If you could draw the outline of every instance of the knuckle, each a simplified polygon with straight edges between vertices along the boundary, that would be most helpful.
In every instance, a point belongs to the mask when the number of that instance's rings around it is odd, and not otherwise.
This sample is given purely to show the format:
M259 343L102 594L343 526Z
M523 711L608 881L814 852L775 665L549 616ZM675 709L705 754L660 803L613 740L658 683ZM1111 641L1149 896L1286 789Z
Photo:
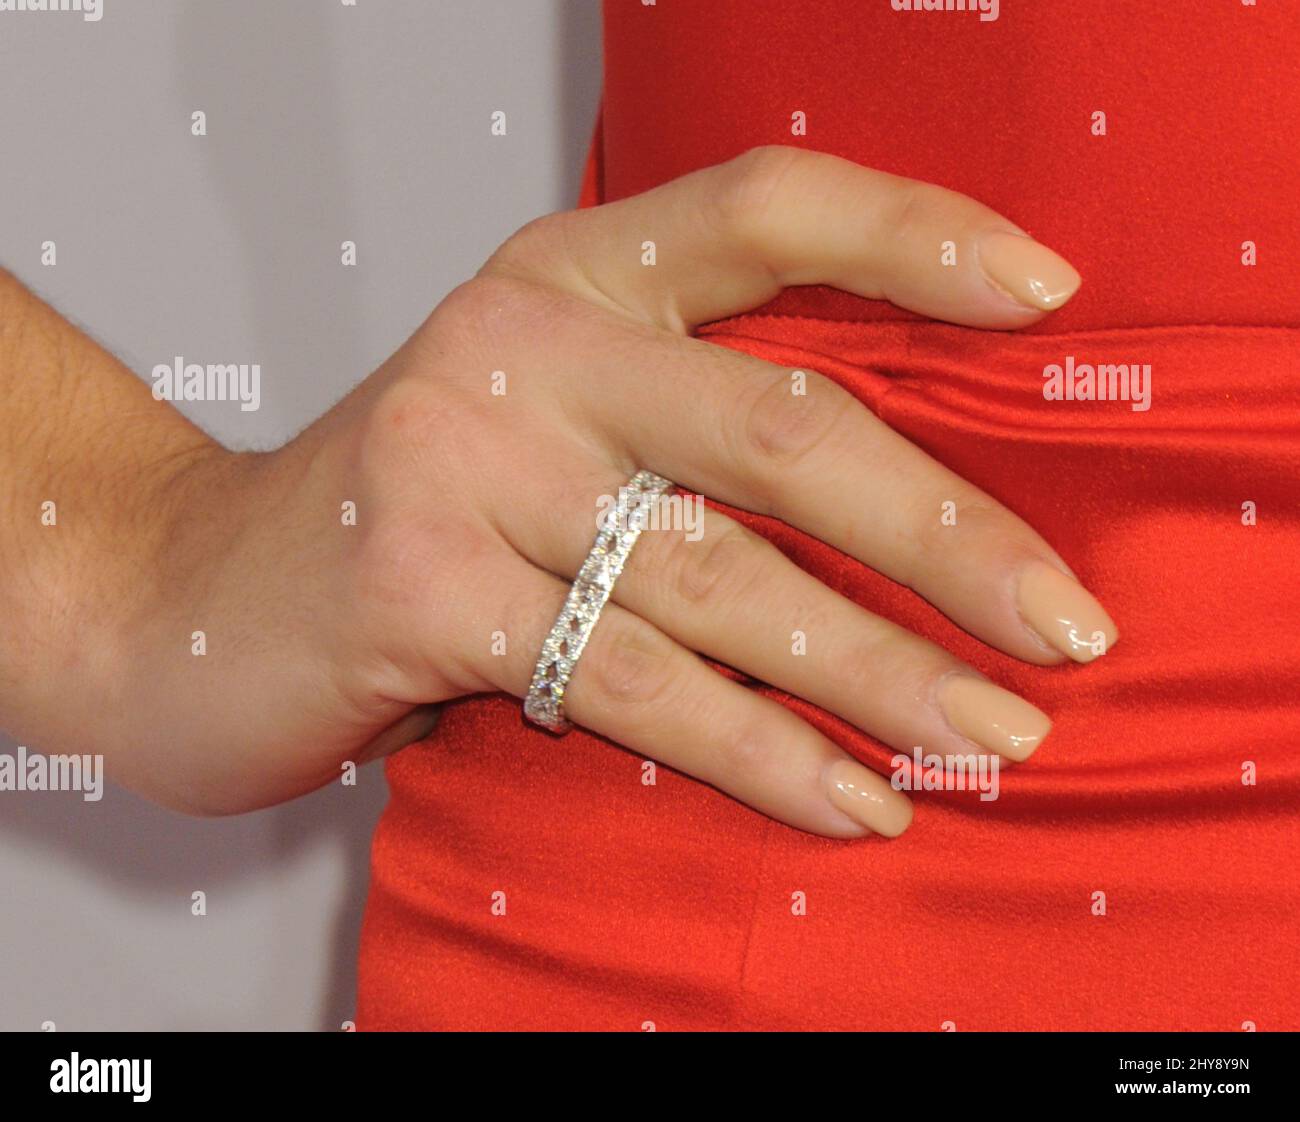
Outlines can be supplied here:
M533 219L511 234L492 255L480 271L480 276L521 274L530 276L548 268L567 244L574 216L573 212L558 212Z
M546 289L538 282L504 272L481 273L453 289L438 306L430 320L433 337L445 347L448 341L473 344L479 349L493 341L507 342L521 329L544 319L548 303Z
M807 153L795 147L776 145L754 147L726 163L720 186L713 199L723 227L740 236L758 235L767 228L773 214L773 204L792 169L807 158Z
M935 221L949 209L952 193L934 184L921 181L911 181L902 186L894 199L890 217L887 227L906 243L908 233L926 230L933 226Z
M688 607L708 606L711 612L718 612L742 597L754 579L757 558L768 543L733 522L707 528L698 542L679 535L674 539L668 565L671 578L664 586L673 589L680 601Z
M709 780L724 785L733 779L743 776L751 778L761 774L772 765L773 755L771 717L760 709L757 718L751 716L727 722L713 744ZM752 705L756 699L747 699Z
M446 377L465 381L472 377L480 395L488 391L487 373L499 369L509 371L512 367L545 368L538 356L563 357L571 347L585 339L603 322L598 309L555 282L555 275L531 275L508 269L490 269L486 269L451 292L432 316L422 337L432 344L427 350L433 361L447 370ZM558 265L548 272L558 275Z
M653 708L671 697L680 682L682 669L674 643L665 635L649 625L630 617L619 617L617 621L606 619L596 629L593 640L575 672L573 687L585 695L586 703L603 709L637 707Z
M934 683L962 663L943 649L917 636L887 628L876 634L865 635L838 648L827 670L843 683L869 683L862 691L860 704L868 715L864 720L878 725L883 735L890 729L902 733L900 725L911 728L913 719L912 714L899 708L899 699L928 699L934 696Z
M817 450L825 447L836 431L853 413L854 399L828 379L808 373L807 392L797 394L791 372L781 371L773 375L754 397L743 417L740 454L742 463L747 463L762 473L774 467L788 468L795 467Z
M895 638L888 626L862 630L844 638L833 646L827 661L834 666L836 676L847 682L879 683L896 669L897 657Z
M996 504L984 497L928 496L905 526L905 585L913 587L941 576L969 554L967 546L973 536L1004 528L1004 515ZM945 502L956 501L957 520L954 525L942 517Z
M936 561L951 550L954 541L949 535L952 528L943 523L938 504L926 503L924 507L905 523L904 548L901 553L902 561L900 574L906 586L914 589L934 573Z
M507 276L487 275L482 273L456 286L446 295L435 310L433 320L442 327L463 322L476 324L489 317L496 306L513 291L519 282Z
M414 464L453 469L470 461L489 430L485 406L472 392L448 379L400 379L384 388L361 428L359 455L364 476L382 488L409 475Z

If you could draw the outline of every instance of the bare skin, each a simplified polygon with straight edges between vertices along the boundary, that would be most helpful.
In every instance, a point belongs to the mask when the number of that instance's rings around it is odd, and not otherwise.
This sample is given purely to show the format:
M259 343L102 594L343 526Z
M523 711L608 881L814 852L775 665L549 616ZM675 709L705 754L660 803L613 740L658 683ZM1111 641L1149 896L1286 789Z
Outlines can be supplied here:
M739 508L773 514L907 585L987 644L1041 667L1093 658L1116 639L1115 626L1031 527L891 431L845 391L810 370L804 394L791 393L791 371L690 338L693 327L762 304L786 285L823 283L963 325L1010 330L1033 323L1072 296L1078 275L1002 217L966 197L815 154L769 147L607 207L551 216L524 227L343 402L275 453L232 454L208 439L112 357L3 273L0 281L0 468L9 481L0 493L0 726L41 752L100 752L115 780L163 804L195 814L236 813L289 799L338 777L340 765L392 752L430 732L439 702L484 690L525 694L539 648L594 537L597 503L643 467ZM787 823L825 836L897 835L911 819L909 800L785 708L715 673L698 655L708 655L833 711L893 747L1027 757L1047 734L1048 719L933 644L843 599L721 514L707 511L700 541L668 528L644 533L571 682L565 708L572 721L690 774ZM790 633L815 628L820 639L806 656L791 656ZM943 501L963 511L958 526L936 532ZM644 241L656 242L658 264L641 264ZM941 264L942 243L955 243L956 265ZM205 632L206 654L191 654L193 632ZM506 371L506 393L493 393L493 371ZM341 518L343 503L356 503L356 526Z

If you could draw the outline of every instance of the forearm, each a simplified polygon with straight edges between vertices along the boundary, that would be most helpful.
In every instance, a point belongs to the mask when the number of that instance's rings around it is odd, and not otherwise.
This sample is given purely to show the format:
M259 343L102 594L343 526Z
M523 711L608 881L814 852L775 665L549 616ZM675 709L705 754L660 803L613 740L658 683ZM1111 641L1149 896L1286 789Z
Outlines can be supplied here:
M107 699L122 668L128 621L157 594L160 555L185 497L179 482L201 461L225 454L220 447L166 403L154 400L150 388L111 355L25 289L16 279L0 270L0 477L0 619L0 728L50 750L63 747L78 721L77 696Z

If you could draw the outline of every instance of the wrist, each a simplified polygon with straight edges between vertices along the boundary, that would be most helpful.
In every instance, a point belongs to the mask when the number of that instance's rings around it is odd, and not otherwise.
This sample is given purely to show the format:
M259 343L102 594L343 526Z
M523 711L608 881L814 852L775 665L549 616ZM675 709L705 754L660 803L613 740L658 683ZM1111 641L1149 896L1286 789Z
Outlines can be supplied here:
M129 452L113 460L86 447L86 458L62 466L42 481L49 498L24 495L23 509L7 512L17 548L6 566L18 576L4 595L6 616L14 625L0 644L0 670L8 680L2 719L7 730L46 750L100 751L120 737L131 696L129 685L148 662L140 639L153 617L164 610L176 579L176 544L192 537L191 525L204 517L203 497L217 479L230 476L241 458L192 428L160 424L115 445Z

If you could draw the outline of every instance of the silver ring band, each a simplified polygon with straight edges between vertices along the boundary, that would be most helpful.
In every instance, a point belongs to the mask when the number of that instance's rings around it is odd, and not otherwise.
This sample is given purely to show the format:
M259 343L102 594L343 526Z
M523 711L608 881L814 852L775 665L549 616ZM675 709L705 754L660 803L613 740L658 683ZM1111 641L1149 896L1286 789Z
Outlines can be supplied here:
M675 484L660 476L645 470L637 472L621 490L614 508L607 513L593 545L574 582L558 618L543 643L523 707L526 718L558 734L572 728L563 711L564 694L579 659L646 522L651 506Z

